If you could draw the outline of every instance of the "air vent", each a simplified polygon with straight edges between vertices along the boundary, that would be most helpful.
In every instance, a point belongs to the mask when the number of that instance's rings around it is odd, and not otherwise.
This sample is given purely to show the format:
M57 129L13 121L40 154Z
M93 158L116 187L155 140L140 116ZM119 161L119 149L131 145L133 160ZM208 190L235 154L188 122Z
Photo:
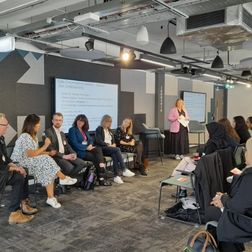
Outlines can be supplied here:
M247 25L248 27L252 28L252 16L247 10L243 8L242 13L243 11L242 19L243 23Z
M203 27L219 24L224 24L225 20L225 10L223 9L224 10L213 11L215 12L206 13L198 15L191 16L187 19L186 28L188 30Z

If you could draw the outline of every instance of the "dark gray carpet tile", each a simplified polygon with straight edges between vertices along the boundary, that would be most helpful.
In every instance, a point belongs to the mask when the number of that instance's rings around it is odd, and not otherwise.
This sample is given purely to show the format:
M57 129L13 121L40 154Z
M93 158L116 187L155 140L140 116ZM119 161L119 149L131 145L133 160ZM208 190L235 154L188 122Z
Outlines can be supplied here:
M84 251L93 252L133 252L137 251L150 252L177 252L182 251L190 235L194 234L198 229L193 226L180 223L167 219L157 219L157 209L159 190L159 184L161 180L169 176L178 162L174 160L164 159L164 165L162 166L159 160L150 162L148 177L136 176L132 178L122 178L126 182L122 185L115 185L108 187L96 187L94 191L85 192L73 187L69 193L58 195L58 199L62 204L62 208L58 209L53 209L45 204L46 197L44 188L39 190L41 194L37 196L39 212L31 223L13 226L8 225L8 207L0 208L0 252L12 251L17 252L35 251L33 252L47 251L51 252L63 251L80 252ZM172 206L176 201L171 197L171 193L175 192L176 188L171 186L163 187L162 206L162 211L168 207ZM4 194L3 203L8 204L9 189ZM251 246L245 251L252 252ZM31 199L34 203L34 195L31 195Z

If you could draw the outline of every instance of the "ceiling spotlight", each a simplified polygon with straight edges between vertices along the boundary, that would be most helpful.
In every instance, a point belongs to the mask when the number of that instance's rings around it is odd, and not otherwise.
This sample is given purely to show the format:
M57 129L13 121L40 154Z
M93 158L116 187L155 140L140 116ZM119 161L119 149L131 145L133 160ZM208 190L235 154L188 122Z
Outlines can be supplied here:
M89 51L93 51L94 49L94 39L89 39L85 44L85 46L88 52Z
M168 35L167 37L163 42L160 49L160 53L163 54L176 54L176 49L175 45L173 41L169 36L169 20L168 23L167 27Z
M140 45L145 45L149 43L149 38L148 31L146 27L147 26L141 26L137 33L136 39L137 43L142 44Z
M242 77L246 77L251 76L251 71L249 70L243 70L241 75Z
M123 62L127 62L132 61L136 58L136 53L135 55L134 50L130 49L132 50L126 51L124 50L121 54L121 58Z
M211 67L212 68L224 68L223 60L221 59L219 55L219 51L217 51L217 55L213 61Z

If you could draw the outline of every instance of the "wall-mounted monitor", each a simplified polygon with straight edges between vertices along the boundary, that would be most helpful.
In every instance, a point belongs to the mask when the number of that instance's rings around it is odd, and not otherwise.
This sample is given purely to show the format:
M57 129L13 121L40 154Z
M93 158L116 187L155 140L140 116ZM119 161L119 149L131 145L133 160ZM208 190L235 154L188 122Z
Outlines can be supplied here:
M195 120L200 122L203 123L206 121L206 93L192 92L186 91L182 91L182 97L184 101L185 105L186 108L190 118L190 120Z
M72 125L75 118L78 114L85 114L89 121L89 130L94 131L100 124L101 119L103 115L107 114L112 117L112 128L116 128L118 125L118 85L112 84L92 82L72 80L56 78L55 80L54 93L54 111L62 113L64 117L64 121L62 131L67 133L69 129Z

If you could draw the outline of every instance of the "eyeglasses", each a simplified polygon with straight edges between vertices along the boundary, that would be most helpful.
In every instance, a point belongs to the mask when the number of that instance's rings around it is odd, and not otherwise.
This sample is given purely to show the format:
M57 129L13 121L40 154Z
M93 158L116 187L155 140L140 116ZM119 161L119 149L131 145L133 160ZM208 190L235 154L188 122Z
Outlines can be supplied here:
M2 126L6 127L10 124L6 123L8 124L0 124L0 126Z

